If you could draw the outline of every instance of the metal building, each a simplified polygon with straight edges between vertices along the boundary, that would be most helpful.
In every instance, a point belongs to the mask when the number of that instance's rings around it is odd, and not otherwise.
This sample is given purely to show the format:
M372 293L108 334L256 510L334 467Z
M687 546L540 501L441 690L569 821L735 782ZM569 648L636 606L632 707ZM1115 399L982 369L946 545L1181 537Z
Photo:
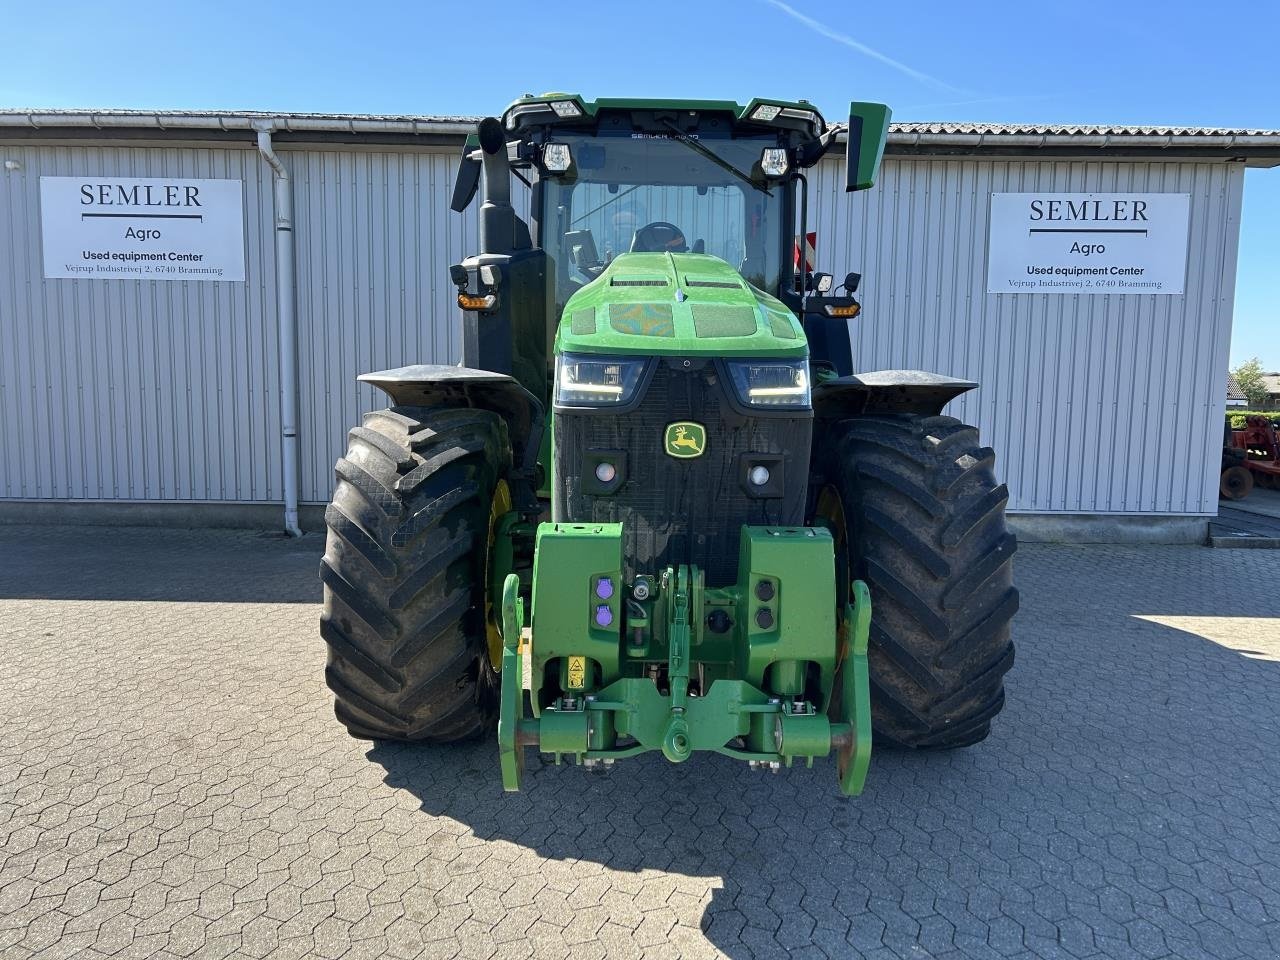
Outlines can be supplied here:
M459 118L186 113L5 111L0 121L0 518L21 519L53 514L149 520L166 517L274 522L285 494L279 306L291 290L296 300L299 491L303 505L326 503L346 430L384 399L354 379L361 372L416 362L457 362L462 347L447 267L475 249L475 218L447 210L462 139L475 122ZM1280 164L1280 131L897 124L876 190L846 196L838 160L826 159L811 177L818 269L861 271L863 315L851 324L856 364L862 370L915 367L979 381L982 387L954 402L949 412L980 425L1025 530L1103 530L1099 517L1138 517L1127 525L1195 537L1214 513L1244 168ZM200 178L241 184L244 280L48 277L48 209L42 209L42 177L97 181L115 178ZM987 292L993 194L1176 194L1190 198L1183 293ZM289 176L295 253L292 277L278 277L274 172L258 146L264 137Z

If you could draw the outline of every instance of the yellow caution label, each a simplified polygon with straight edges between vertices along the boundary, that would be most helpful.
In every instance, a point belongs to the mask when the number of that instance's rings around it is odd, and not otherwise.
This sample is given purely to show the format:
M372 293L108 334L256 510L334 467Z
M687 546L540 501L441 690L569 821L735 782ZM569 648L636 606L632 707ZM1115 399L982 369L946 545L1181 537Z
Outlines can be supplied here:
M572 689L583 689L585 685L586 658L582 656L569 656L567 670L567 686Z

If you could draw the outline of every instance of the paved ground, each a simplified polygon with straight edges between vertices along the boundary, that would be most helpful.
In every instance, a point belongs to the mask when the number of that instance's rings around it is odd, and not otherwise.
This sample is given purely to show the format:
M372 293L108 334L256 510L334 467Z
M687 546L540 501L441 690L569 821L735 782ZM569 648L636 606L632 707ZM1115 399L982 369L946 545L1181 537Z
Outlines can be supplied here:
M656 759L629 762L600 777L575 768L533 769L526 794L502 795L491 743L451 749L369 748L340 732L321 682L316 537L299 543L242 534L0 527L0 956L581 957L860 957L1277 957L1280 936L1280 551L1024 546L1017 567L1024 598L1007 709L986 744L951 756L877 755L863 799L839 800L831 764L771 777L713 757L674 767Z
M1220 505L1228 505L1247 512L1274 519L1280 519L1280 489L1266 489L1256 485L1245 499L1240 501L1220 501Z
M1280 548L1280 491L1255 487L1245 499L1237 501L1219 500L1218 516L1210 522L1210 543L1216 547L1233 547L1246 546L1273 549Z

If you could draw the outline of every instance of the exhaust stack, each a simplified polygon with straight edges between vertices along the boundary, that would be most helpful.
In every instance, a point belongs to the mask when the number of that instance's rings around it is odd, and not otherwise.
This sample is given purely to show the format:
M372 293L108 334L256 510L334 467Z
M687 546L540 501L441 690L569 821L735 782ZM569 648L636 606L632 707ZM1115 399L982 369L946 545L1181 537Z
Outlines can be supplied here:
M505 136L501 122L497 118L489 117L481 121L478 127L478 134L483 155L484 197L480 212L480 244L482 253L509 254L520 248L516 244L516 215L511 203L510 179L511 175Z

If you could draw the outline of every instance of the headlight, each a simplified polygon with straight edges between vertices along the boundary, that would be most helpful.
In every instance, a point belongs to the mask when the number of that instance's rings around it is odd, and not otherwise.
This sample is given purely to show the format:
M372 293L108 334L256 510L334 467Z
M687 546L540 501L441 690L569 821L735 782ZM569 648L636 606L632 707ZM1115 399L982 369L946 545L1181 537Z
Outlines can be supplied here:
M787 361L779 360L767 361L741 360L726 362L740 400L749 406L807 408L812 404L807 360Z
M614 406L628 403L634 399L645 367L645 359L602 357L579 354L564 354L556 358L555 404L561 406Z

